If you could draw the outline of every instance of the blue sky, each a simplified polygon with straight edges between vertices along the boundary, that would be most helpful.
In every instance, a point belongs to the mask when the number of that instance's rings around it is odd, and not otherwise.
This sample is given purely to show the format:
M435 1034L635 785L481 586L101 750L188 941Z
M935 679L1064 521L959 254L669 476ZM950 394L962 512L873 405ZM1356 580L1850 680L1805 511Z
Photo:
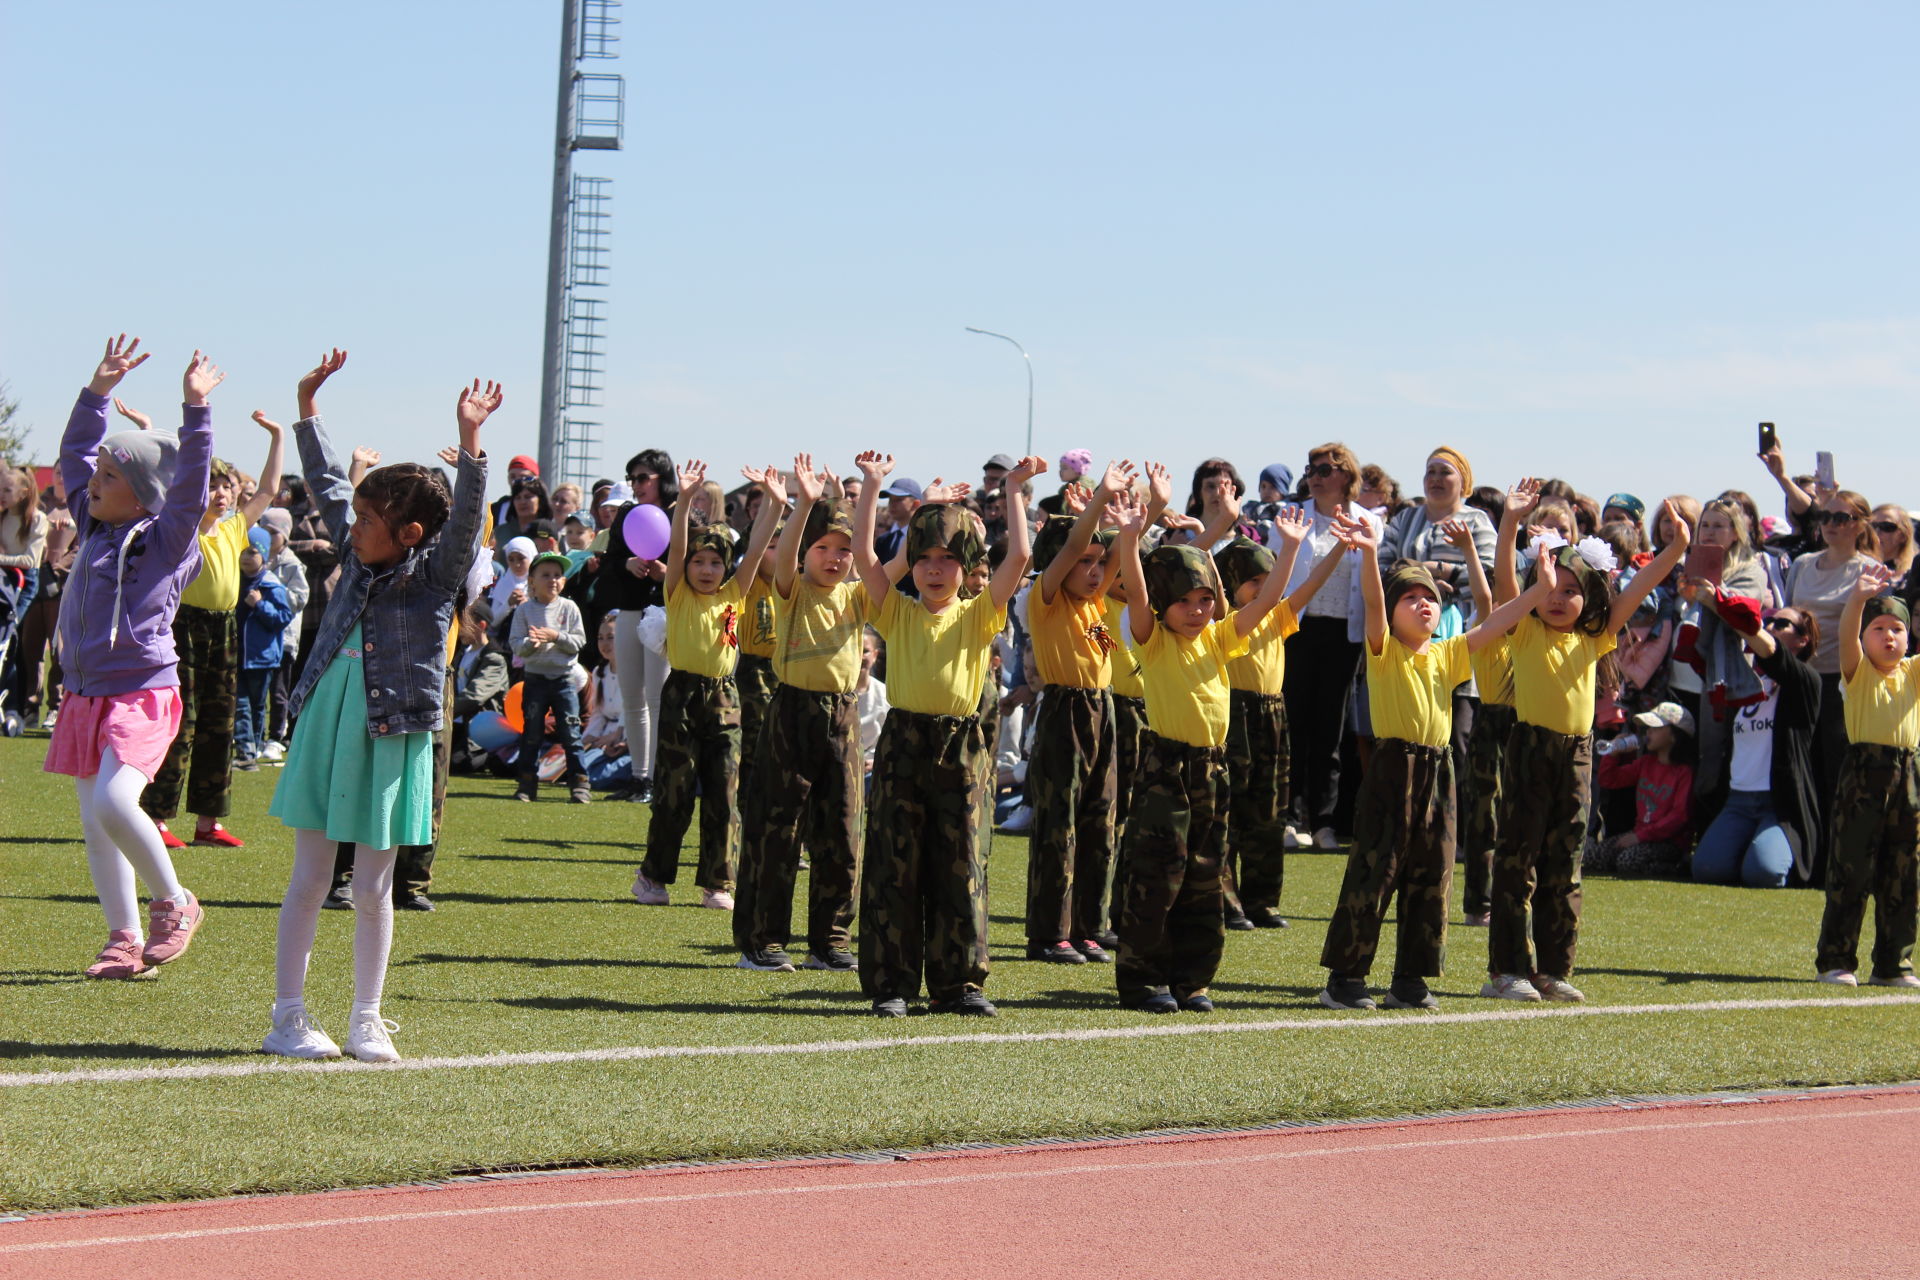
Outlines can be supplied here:
M1823 446L1871 500L1920 500L1912 466L1920 380L1913 60L1920 10L1909 4L1305 5L739 3L624 7L628 149L581 163L615 179L606 469L644 445L705 456L727 472L808 449L844 467L858 447L891 448L911 475L974 476L986 454L1021 445L1026 381L1013 348L962 332L970 324L1014 334L1036 361L1036 451L1163 458L1179 471L1216 452L1251 473L1333 437L1410 482L1434 443L1462 447L1483 482L1557 473L1593 494L1749 487L1775 508L1752 448L1754 422L1774 419L1798 468ZM497 457L533 449L559 4L341 3L10 6L0 142L0 368L46 456L105 333L127 328L160 354L128 384L129 399L170 417L180 366L199 345L231 373L215 399L223 449L251 468L262 450L247 410L292 415L292 382L331 343L354 353L322 404L342 438L421 459L452 438L452 397L464 377L501 377L510 393L490 440Z

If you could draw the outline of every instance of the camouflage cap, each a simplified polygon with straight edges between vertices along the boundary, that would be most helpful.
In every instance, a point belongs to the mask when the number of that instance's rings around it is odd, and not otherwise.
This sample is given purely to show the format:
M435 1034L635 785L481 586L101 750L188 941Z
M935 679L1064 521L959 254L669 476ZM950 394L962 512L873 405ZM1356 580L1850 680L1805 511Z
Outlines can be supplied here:
M1898 597L1887 595L1875 595L1866 601L1862 614L1862 629L1878 618L1884 616L1892 617L1904 627L1911 630L1911 614L1908 605Z
M1144 557L1143 566L1150 606L1156 618L1163 618L1168 607L1186 594L1197 589L1217 590L1209 559L1205 552L1192 545L1167 545L1163 544Z
M685 557L689 560L698 552L711 551L717 554L726 568L726 577L731 577L734 566L734 533L728 526L721 524L712 524L692 529L688 535Z
M812 504L808 512L801 539L800 553L803 557L807 550L822 537L834 533L846 536L851 544L853 533L852 511L842 499L823 499Z
M1445 599L1430 571L1422 564L1414 562L1401 562L1384 580L1385 611L1390 621L1400 599L1414 588L1421 588L1429 592L1437 602Z
M910 521L906 543L907 558L909 566L932 550L945 549L960 561L963 570L972 571L987 554L973 513L966 508L950 504L927 504L915 511Z
M1049 515L1042 524L1035 538L1030 560L1030 571L1042 575L1069 541L1076 518L1064 515ZM1115 530L1102 530L1094 533L1091 543L1105 548L1111 548L1117 535Z
M1272 552L1258 543L1243 536L1237 536L1213 555L1214 561L1230 604L1237 595L1242 585L1253 578L1273 571L1276 561Z

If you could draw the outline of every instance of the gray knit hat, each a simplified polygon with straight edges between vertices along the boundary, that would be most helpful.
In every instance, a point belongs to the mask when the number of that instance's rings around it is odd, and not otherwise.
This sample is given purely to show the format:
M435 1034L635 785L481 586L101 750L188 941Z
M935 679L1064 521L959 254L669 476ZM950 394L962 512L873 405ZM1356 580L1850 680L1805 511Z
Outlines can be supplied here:
M99 452L111 458L129 484L141 506L151 515L158 515L165 504L166 492L174 477L179 446L177 437L168 433L145 430L127 430L108 436L100 442Z

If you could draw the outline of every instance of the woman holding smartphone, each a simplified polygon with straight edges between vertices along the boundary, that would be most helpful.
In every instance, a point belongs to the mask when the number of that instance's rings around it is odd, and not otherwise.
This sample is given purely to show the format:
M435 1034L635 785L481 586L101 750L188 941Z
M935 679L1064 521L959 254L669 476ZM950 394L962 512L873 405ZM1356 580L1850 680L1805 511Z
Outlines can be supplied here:
M1812 759L1823 821L1832 802L1842 760L1848 746L1842 709L1839 647L1840 615L1858 577L1876 561L1877 544L1868 518L1872 508L1863 496L1851 490L1837 490L1819 497L1811 513L1817 521L1821 549L1801 555L1792 563L1787 577L1788 604L1796 611L1812 615L1819 627L1820 643L1808 662L1822 679L1822 694Z

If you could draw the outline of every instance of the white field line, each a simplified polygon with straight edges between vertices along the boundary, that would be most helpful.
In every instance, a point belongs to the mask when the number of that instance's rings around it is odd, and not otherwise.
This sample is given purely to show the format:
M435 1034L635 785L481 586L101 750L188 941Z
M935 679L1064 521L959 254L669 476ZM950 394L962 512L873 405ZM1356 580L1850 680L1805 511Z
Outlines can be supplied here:
M1568 1018L1903 1006L1920 1007L1920 996L1898 995L1727 1000L1635 1005L1564 1005L1405 1016L1331 1016L1244 1021L1199 1021L1157 1022L1132 1027L1000 1033L982 1033L779 1043L643 1046L417 1058L389 1064L364 1063L354 1060L301 1061L276 1058L244 1063L0 1073L0 1088L73 1084L116 1084L163 1080L195 1080L281 1074L317 1074L515 1067L699 1057L772 1056L899 1050L958 1045L1028 1044L1142 1039L1167 1036L1226 1035L1283 1031L1371 1031Z
M1713 1128L1735 1128L1920 1114L1920 1106L1905 1107L1626 1124L1580 1129L1377 1143L1353 1142L1248 1154L1177 1160L1155 1159L1121 1163L1086 1163L1039 1170L1005 1170L936 1176L793 1184L728 1190L414 1211L1 1245L0 1255L93 1247L131 1245L337 1227L542 1212L597 1210L692 1202L926 1188L1079 1176L1118 1175L1265 1163L1308 1158L1591 1138Z

